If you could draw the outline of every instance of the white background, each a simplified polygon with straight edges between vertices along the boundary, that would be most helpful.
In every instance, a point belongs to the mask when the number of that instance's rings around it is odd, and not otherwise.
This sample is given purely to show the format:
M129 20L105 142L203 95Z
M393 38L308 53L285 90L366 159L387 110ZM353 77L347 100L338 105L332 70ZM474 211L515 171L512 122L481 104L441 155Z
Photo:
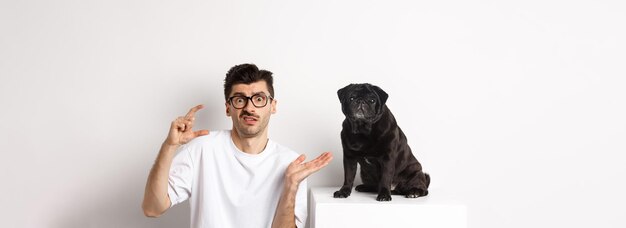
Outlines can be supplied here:
M626 4L622 1L486 1L247 1L150 1L130 0L88 1L1 0L0 5L0 213L0 227L186 227L189 223L187 203L175 208L159 219L144 218L140 208L146 177L172 120L200 102L207 107L199 113L197 128L230 129L231 123L225 115L222 78L231 66L249 61L274 72L278 113L271 118L270 138L312 158L324 151L333 151L336 158L328 167L310 178L310 186L339 186L343 180L339 131L343 118L335 91L352 82L369 82L380 86L390 94L389 104L418 159L432 176L431 191L450 191L468 205L470 228L529 227L626 227L626 198L625 167L626 102Z

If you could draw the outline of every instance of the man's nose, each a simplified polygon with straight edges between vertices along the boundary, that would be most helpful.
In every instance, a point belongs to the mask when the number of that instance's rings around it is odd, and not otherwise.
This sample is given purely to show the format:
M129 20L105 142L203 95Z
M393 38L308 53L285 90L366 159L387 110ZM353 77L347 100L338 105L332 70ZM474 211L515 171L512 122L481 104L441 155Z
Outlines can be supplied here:
M252 100L248 100L246 104L243 108L245 110L249 112L253 112L257 109L256 108L253 104Z

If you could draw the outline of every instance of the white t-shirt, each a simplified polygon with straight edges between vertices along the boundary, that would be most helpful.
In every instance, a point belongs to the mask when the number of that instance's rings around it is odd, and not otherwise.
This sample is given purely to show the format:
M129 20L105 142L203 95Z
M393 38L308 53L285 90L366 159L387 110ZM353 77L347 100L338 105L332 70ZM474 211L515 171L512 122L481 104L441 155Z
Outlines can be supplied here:
M168 192L172 206L189 199L191 210L191 227L196 228L204 227L219 228L250 228L254 227L265 228L270 227L283 189L283 179L287 166L297 158L298 154L289 149L269 140L263 152L253 155L242 152L234 144L231 138L231 132L227 130L221 131L212 131L209 135L196 138L180 148L172 163L169 175L169 185ZM302 228L307 217L306 179L300 183L297 193L295 206L296 226Z

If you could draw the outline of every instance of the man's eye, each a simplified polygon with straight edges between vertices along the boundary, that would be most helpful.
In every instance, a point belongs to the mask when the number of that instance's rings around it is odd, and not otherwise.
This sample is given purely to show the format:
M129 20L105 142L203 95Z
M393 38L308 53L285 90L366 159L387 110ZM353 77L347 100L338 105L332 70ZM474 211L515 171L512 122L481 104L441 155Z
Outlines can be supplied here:
M244 103L245 101L245 99L241 98L236 98L235 101L237 103Z
M265 97L256 97L255 100L259 102L266 100L263 98Z

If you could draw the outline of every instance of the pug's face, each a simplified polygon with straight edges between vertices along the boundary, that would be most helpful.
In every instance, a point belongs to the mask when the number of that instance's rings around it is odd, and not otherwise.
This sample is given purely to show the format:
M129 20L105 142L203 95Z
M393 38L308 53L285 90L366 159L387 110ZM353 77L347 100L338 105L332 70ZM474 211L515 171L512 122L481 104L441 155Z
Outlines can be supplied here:
M383 107L388 97L387 93L378 87L367 83L362 84L351 84L337 91L342 107L342 111L347 118L351 121L357 120L372 123L378 120L382 114Z

